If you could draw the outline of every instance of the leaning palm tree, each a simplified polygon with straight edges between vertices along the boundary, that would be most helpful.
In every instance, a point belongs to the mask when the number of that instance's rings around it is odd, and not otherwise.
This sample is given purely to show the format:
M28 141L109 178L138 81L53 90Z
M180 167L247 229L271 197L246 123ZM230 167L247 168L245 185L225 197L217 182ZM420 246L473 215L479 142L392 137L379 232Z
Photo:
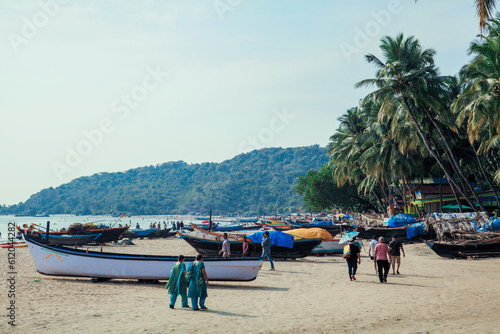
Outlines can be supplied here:
M459 126L466 123L469 140L473 146L477 141L479 144L479 154L487 154L493 150L500 148L500 34L500 16L488 23L488 30L490 34L482 40L473 42L469 49L469 54L474 56L471 62L463 67L460 72L460 76L464 86L463 92L457 99L453 106L454 111L459 114L457 120ZM498 169L496 175L497 182L500 181L500 169Z
M367 95L364 100L373 100L381 104L379 117L395 111L403 111L408 115L429 153L437 162L453 187L465 198L471 207L475 208L467 193L454 180L442 157L429 139L429 135L420 124L426 119L432 118L430 109L439 108L438 96L431 90L436 90L445 85L445 78L438 76L437 69L434 64L435 51L430 49L423 49L414 37L404 38L402 33L394 39L388 36L383 38L380 47L385 58L385 62L371 54L366 56L367 61L377 66L376 78L364 80L356 84L356 87L378 87L375 91Z

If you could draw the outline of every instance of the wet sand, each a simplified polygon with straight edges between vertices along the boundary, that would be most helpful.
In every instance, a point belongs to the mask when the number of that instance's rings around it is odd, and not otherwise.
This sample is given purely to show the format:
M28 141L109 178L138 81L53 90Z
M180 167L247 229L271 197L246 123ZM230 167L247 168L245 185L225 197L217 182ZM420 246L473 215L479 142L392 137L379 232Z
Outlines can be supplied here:
M7 325L8 289L7 280L2 280L2 316L0 326L0 333L158 333L167 332L190 333L333 333L468 333L472 331L480 333L500 333L500 288L498 284L500 273L500 259L451 260L438 257L424 244L405 245L406 255L402 262L401 275L390 275L387 284L380 284L364 247L356 282L349 282L346 262L339 256L309 257L302 259L275 262L276 272L269 271L269 263L265 262L256 280L249 282L214 282L210 285L206 305L210 310L197 312L181 308L179 299L175 310L168 309L169 297L164 282L157 284L142 284L132 280L115 280L94 284L87 278L70 278L45 276L38 273L27 248L16 249L16 328ZM107 246L104 251L172 255L196 255L195 251L185 241L177 239L137 240L135 246ZM7 249L2 249L1 268L7 278Z

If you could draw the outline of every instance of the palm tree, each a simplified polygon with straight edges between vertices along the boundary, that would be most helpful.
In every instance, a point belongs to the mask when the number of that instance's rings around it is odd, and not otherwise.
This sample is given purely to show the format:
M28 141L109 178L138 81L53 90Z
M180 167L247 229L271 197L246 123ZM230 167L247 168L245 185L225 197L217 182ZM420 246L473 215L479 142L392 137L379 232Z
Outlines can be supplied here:
M483 31L487 25L487 21L491 19L493 10L495 8L496 2L495 0L476 0L477 15L479 16L480 23L480 27L481 31Z
M433 121L429 110L433 108L440 108L438 97L433 91L438 90L445 85L445 78L438 75L434 62L435 51L430 49L422 49L418 41L414 37L404 38L402 33L394 39L388 36L383 38L380 47L385 58L385 63L372 54L366 56L367 61L377 66L376 78L364 80L356 84L356 87L369 87L374 86L378 88L364 99L378 101L381 105L379 116L397 111L406 113L411 120L429 153L437 162L453 187L463 196L472 207L476 210L467 193L456 184L438 151L431 143L425 130L421 125L424 119Z
M479 143L478 153L486 157L494 150L498 150L500 146L500 14L494 19L487 24L488 36L479 41L474 41L469 48L469 54L474 56L473 60L461 69L460 74L464 89L453 105L453 109L458 115L457 122L459 126L466 123L470 144ZM495 180L500 181L500 170L497 165ZM485 175L479 156L477 158L479 166ZM492 188L489 178L486 179Z

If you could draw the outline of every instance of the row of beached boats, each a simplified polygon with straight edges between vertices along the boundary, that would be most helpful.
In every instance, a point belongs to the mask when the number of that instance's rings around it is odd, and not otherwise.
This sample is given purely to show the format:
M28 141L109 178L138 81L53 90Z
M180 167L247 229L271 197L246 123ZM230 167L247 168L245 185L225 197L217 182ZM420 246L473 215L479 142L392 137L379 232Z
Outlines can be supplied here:
M177 261L176 256L166 256L123 254L89 251L65 246L74 246L77 238L87 238L88 242L103 242L115 240L128 231L128 227L111 229L87 229L84 235L76 235L68 236L61 232L45 232L28 228L18 228L23 234L38 271L43 274L61 276L90 277L105 279L119 278L124 279L162 280L168 279L171 267ZM231 252L231 258L222 258L218 256L223 240L223 231L215 232L192 224L192 232L151 229L151 233L135 233L139 237L152 237L160 230L166 236L176 234L203 255L209 280L248 281L256 278L261 264L259 257L262 251L259 236L262 232L250 233L242 229L234 231L228 230ZM360 239L371 239L374 235L383 236L388 240L395 235L401 240L406 241L406 231L404 227L391 228L383 227L359 227L343 224L327 224L330 229L304 224L276 231L279 222L270 221L270 225L266 222L252 223L256 226L271 230L272 239L277 239L278 233L286 234L288 241L283 244L273 244L271 252L274 258L283 259L294 259L316 254L337 254L342 253L343 246L338 239L334 237L336 231L355 231ZM426 241L427 245L440 256L451 258L474 256L500 256L500 235L490 234L487 237L481 234L482 239L437 241ZM248 241L250 252L248 257L242 257L244 240Z

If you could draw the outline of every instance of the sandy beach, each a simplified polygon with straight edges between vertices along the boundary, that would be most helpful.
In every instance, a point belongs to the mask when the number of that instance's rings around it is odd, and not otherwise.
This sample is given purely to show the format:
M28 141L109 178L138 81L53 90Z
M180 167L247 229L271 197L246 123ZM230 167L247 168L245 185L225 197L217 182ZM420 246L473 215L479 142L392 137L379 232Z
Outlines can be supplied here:
M169 296L163 282L156 284L142 284L132 280L117 280L101 283L92 283L88 278L67 278L43 276L37 272L27 248L16 249L16 327L10 327L6 316L7 298L3 297L0 333L152 333L173 332L184 333L243 332L260 333L438 333L500 333L500 321L497 314L500 309L500 288L497 283L500 272L500 259L451 260L438 257L424 244L405 245L406 257L402 260L401 275L390 275L387 284L380 284L364 248L356 282L349 282L346 262L339 256L309 257L302 259L276 262L276 272L269 271L269 263L265 262L256 280L251 282L213 282L209 288L206 304L209 310L200 312L180 308L180 300L175 310L168 309ZM106 246L105 251L134 253L195 255L195 251L185 241L177 239L137 240L135 246ZM1 269L7 274L7 250L4 249ZM2 279L2 296L7 296L8 288L7 280Z

